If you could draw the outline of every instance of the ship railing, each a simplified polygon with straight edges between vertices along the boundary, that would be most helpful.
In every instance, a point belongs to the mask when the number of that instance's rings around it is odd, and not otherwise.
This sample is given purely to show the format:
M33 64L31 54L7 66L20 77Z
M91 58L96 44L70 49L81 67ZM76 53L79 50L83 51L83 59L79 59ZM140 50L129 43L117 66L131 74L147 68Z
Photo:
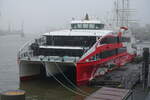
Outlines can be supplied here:
M21 58L19 59L26 57L33 56L33 51L29 49L29 46L33 43L33 39L32 41L30 41L24 44L20 49L18 53L18 58Z
M39 56L39 58L41 61L45 61L56 62L77 62L78 61L80 57L64 56L63 57L57 56Z
M18 56L21 60L21 58L29 57L29 58L33 56L33 52L32 51L26 51L28 52L23 52Z
M44 45L45 45L46 41L45 38L40 36L41 37L39 37L35 39L25 43L19 50L18 54L18 58L31 57L33 57L33 50L31 50L30 46L31 44L36 42L39 46Z
M45 37L41 37L35 40L39 46L44 45L46 44L46 40Z

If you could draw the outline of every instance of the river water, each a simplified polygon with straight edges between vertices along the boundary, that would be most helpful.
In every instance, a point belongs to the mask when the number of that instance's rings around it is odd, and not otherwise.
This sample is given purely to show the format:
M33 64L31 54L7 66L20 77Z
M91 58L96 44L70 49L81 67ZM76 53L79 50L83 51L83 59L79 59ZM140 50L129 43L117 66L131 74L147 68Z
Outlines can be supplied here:
M74 93L69 89L67 89L65 88L56 81L53 79L40 79L22 82L19 81L19 71L17 63L17 53L20 47L26 42L34 38L35 36L36 35L26 35L26 36L27 37L23 38L18 35L2 36L0 38L0 92L7 90L16 89L21 89L25 90L27 94L26 96L26 100L83 100L85 96L81 96ZM150 100L150 93L146 92L148 93L143 92L142 90L138 88L139 89L135 90L134 99L135 97L137 98L133 100ZM90 93L96 89L96 88L84 86L85 87L79 87L79 88L88 93Z
M78 95L70 91L73 91L69 89L69 90L65 88L56 81L53 79L40 79L28 81L22 82L19 81L19 71L17 63L17 53L20 47L28 41L38 36L31 34L30 35L26 35L26 36L27 37L23 38L18 35L2 36L0 38L0 77L0 92L7 90L16 89L22 89L26 91L27 93L26 99L29 100L83 100L84 97ZM83 91L90 92L94 90L96 90L95 89L88 87L80 87Z

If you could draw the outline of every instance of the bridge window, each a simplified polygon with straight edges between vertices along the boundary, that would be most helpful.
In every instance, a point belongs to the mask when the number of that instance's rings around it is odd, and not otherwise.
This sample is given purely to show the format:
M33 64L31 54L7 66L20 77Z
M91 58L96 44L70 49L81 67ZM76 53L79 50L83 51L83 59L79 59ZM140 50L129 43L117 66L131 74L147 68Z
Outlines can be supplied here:
M76 24L71 24L71 28L74 29L103 29L104 28L104 24L100 24L88 23L74 23Z
M83 29L88 29L89 28L89 24L83 24Z
M72 29L77 29L77 27L78 29L77 24L71 24Z
M77 28L79 29L83 29L83 25L81 24L77 24Z
M95 29L95 24L89 24L89 29Z
M95 24L95 29L103 29L104 28L104 24Z

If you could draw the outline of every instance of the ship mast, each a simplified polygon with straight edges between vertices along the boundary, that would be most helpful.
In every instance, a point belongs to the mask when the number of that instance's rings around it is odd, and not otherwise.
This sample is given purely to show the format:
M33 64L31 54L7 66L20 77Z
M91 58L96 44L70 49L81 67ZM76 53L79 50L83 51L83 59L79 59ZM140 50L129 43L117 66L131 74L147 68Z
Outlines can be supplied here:
M114 7L115 14L113 19L115 23L116 28L117 27L124 26L129 26L130 24L131 23L135 21L133 20L131 20L130 16L132 12L136 12L135 11L134 9L130 9L130 1L128 0L117 0L114 2L115 8Z

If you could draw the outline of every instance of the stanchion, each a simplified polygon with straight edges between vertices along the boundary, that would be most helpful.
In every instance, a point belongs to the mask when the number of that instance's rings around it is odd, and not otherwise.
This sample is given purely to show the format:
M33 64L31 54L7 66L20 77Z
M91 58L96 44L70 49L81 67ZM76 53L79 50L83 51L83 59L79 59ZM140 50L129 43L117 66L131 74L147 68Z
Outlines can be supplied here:
M7 90L9 91L2 92L0 96L0 100L25 100L25 91L21 90Z

